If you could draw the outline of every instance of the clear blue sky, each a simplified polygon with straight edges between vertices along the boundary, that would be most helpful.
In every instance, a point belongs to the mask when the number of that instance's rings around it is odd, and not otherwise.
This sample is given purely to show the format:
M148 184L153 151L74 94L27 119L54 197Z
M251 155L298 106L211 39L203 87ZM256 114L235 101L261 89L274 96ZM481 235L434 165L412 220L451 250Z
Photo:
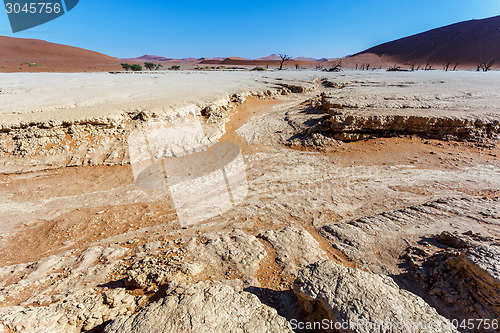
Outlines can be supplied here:
M27 38L43 39L48 41L86 48L122 58L151 54L177 58L192 57L237 56L253 58L280 52L294 56L329 57L339 57L358 52L377 44L434 28L464 20L477 19L500 15L500 0L352 0L268 1L221 0L217 1L81 0L78 6L64 16L41 26L12 35L5 10L0 11L0 35Z

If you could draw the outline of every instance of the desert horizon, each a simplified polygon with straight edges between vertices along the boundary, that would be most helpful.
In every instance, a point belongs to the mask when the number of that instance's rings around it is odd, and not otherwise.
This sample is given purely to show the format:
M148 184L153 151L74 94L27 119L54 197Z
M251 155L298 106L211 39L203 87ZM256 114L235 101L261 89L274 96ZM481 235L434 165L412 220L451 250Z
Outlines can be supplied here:
M358 53L337 58L312 58L304 56L293 57L285 53L290 59L285 62L284 69L314 68L326 69L340 63L347 69L387 69L399 66L403 69L426 69L428 65L435 70L444 68L460 70L476 70L482 62L492 62L491 69L500 69L500 63L497 59L500 51L497 47L500 36L500 16L485 19L466 21L405 37L378 45ZM46 71L65 72L83 72L120 70L123 62L137 63L142 66L146 62L155 62L163 65L162 70L177 66L185 70L216 66L280 68L280 57L276 53L258 58L249 59L236 56L203 58L168 58L157 55L145 55L132 58L114 58L98 52L75 47L56 44L41 40L21 39L0 36L0 41L5 49L0 61L0 72L42 72ZM473 43L486 44L487 48L479 50ZM483 35L487 35L488 41L480 40ZM465 46L461 40L465 40L471 46ZM472 51L464 53L464 48Z
M395 1L303 2L178 2L108 2L65 0L56 3L6 2L0 51L0 333L188 333L322 332L363 333L487 333L500 331L500 15L500 6L492 0L475 3L463 0L423 1L417 5Z

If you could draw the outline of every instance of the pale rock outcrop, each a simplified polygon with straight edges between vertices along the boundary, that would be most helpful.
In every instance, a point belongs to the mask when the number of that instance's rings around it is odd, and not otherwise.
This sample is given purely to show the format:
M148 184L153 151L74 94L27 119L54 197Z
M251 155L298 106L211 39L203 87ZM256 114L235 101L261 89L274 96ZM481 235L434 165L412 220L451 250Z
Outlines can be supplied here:
M16 307L9 307L0 310L0 332L39 333L77 333L90 330L102 324L119 316L132 314L135 310L137 305L136 298L125 291L125 289L112 289L97 295L75 295L71 298L63 302L54 303L48 306L37 307L33 306L26 308L20 306Z
M300 230L292 227L289 227L278 231L272 230L264 232L258 236L270 243L276 251L276 262L285 266L285 273L295 275L300 268L312 263L329 258L326 252L322 250L317 240L312 237L310 233L304 230Z
M235 230L231 232L222 232L203 235L192 239L187 243L185 249L192 259L202 264L208 269L218 268L230 272L235 272L245 275L255 275L259 267L260 260L264 258L266 254L264 246L255 236L247 234L240 230Z
M165 284L176 284L190 281L202 273L215 276L227 276L232 275L243 276L244 280L256 282L254 277L259 269L259 264L266 254L264 246L255 236L247 234L240 230L228 232L211 233L195 237L178 247L170 245L168 248L138 253L132 258L132 262L125 272L127 276L126 284L131 287L144 289L148 291L154 290L157 286Z
M410 266L410 270L435 301L443 303L453 318L500 318L500 247L497 239L468 232L461 234L444 232L435 237L441 246L434 246L429 243L409 247L405 256ZM443 245L449 246L443 249Z
M305 311L309 313L314 320L328 319L336 322L354 325L354 331L361 333L384 332L427 332L431 333L446 332L456 332L450 322L439 314L421 298L401 288L389 277L342 266L332 261L323 261L314 264L299 272L298 277L294 283L294 290ZM419 330L404 325L420 324L425 325ZM380 324L385 324L384 330ZM431 325L429 329L426 325Z
M117 319L105 328L105 333L115 333L188 332L208 332L212 333L221 332L250 332L254 333L279 332L293 332L284 318L278 315L275 310L261 303L257 297L249 292L239 291L229 285L218 283L210 286L204 282L192 285L179 285L164 298L150 305L134 315Z
M420 87L414 82L409 82L387 85L370 82L353 82L348 85L349 89L335 90L321 95L315 107L328 113L327 119L315 128L311 128L311 133L318 131L327 133L329 137L337 140L348 141L367 139L371 137L407 135L417 135L425 137L440 139L479 140L484 138L498 139L500 131L500 123L496 114L498 110L491 104L485 96L475 96L458 92L454 94L438 94L427 87ZM470 112L471 106L464 101L473 101L481 112ZM476 105L482 104L480 108Z
M451 226L458 231L464 232L474 228L478 232L488 234L488 226L496 226L500 223L498 218L499 214L498 208L500 200L496 199L464 197L462 198L444 198L383 213L364 217L344 223L339 223L327 225L320 228L319 233L329 241L332 246L341 251L349 257L363 264L363 267L373 272L389 275L395 273L397 262L388 259L403 255L408 246L409 242L420 239L423 234L433 234L447 230ZM401 233L405 234L404 238L400 237Z

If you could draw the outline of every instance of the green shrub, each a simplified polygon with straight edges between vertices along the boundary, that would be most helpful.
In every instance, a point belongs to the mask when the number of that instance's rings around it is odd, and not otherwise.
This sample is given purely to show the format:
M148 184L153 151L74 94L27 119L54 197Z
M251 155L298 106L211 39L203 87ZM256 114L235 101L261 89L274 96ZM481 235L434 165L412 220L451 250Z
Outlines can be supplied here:
M146 69L151 71L152 70L155 68L155 64L151 62L144 62L144 66Z
M42 65L32 62L34 63L24 62L20 65L28 64L30 68L31 67L33 66L38 67L44 67L44 65Z
M130 65L132 66L130 67L132 71L142 71L142 66L138 64L132 64L134 65Z
M181 67L177 65L173 65L167 69L170 70L174 70L176 71L180 69Z
M267 71L267 69L263 67L259 66L257 66L252 69L250 70L253 71Z

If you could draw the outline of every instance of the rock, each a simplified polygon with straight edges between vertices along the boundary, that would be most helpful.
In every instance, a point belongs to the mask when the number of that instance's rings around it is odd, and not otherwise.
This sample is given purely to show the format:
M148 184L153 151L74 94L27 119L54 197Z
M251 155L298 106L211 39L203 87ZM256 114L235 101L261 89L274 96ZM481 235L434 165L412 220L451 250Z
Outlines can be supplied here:
M67 166L104 165L112 166L130 163L129 148L127 144L131 134L138 124L143 124L160 117L174 117L186 115L182 109L194 108L193 116L203 115L206 119L207 135L213 142L219 139L225 132L225 125L229 120L231 112L235 107L244 102L247 96L256 96L260 98L274 97L281 94L283 87L275 86L271 83L261 83L253 89L236 94L232 93L209 102L201 101L190 106L173 109L150 105L146 107L142 105L109 117L87 117L79 119L68 119L64 121L47 120L40 122L32 122L20 123L13 127L0 124L3 130L0 134L0 159L4 160L8 156L8 162L15 162L7 169L0 164L3 172L25 172L39 170L54 169ZM291 81L295 91L300 92L311 91L315 85L307 80L303 82Z
M284 272L287 274L293 274L295 277L297 270L317 261L328 259L328 256L326 252L322 250L318 242L306 231L297 229L292 227L289 227L279 231L267 231L258 236L270 243L276 251L276 262L285 266Z
M172 280L175 275L179 272L182 262L171 257L170 253L159 253L158 256L148 256L134 263L127 272L127 278L126 283L128 287L140 288L150 290L156 285L160 285Z
M458 236L446 231L444 231L439 235L438 239L441 243L458 249L467 248L470 246L469 244Z
M33 306L26 308L20 306L4 308L0 310L0 331L27 333L77 333L90 330L121 315L127 315L133 313L136 308L136 298L126 293L125 289L113 289L98 295L76 295L62 302L55 303L48 306L38 307Z
M302 145L308 147L323 147L338 146L342 146L343 142L335 139L326 135L329 133L323 132L313 132L311 133L307 133L299 138L294 139L287 142L288 144L293 145Z
M276 84L291 92L292 93L302 93L315 91L317 89L316 85L313 84L309 82L300 82L300 84L294 84L280 83Z
M348 111L339 114L338 109L334 108L328 122L330 128L328 134L335 139L345 141L353 141L365 139L371 136L380 137L403 135L416 135L427 138L442 139L452 138L462 140L478 140L485 137L494 139L498 138L500 131L500 127L497 122L493 120L482 126L479 126L474 119L437 117L431 116L395 115L366 115Z
M233 271L243 275L255 275L259 267L260 260L264 258L266 254L264 247L260 241L254 236L246 234L240 230L236 230L232 232L224 232L202 235L189 241L186 247L186 251L194 261L203 263L206 267L211 269L216 268Z
M104 284L108 282L108 277L116 266L117 261L127 253L127 249L119 246L104 247L100 246L92 246L82 251L68 251L58 255L52 255L30 263L23 263L0 268L0 286L2 292L9 304L25 306L33 304L49 304L54 302L54 298L65 298L68 291L75 292L87 289L89 285ZM14 279L9 281L9 279L16 276L23 276L20 280ZM37 290L37 292L28 293L24 290Z
M345 83L339 83L330 81L326 78L322 78L321 81L321 82L325 87L330 88L341 89L347 86L347 84ZM323 94L321 95L324 97L327 95Z
M324 93L315 107L319 110L327 110L330 116L324 123L329 125L328 136L344 141L361 140L371 136L380 137L404 135L416 135L428 138L445 139L450 138L462 140L474 140L478 141L482 138L498 139L500 131L500 123L494 115L493 105L489 105L486 98L475 99L473 109L462 100L472 96L454 97L448 93L440 94L436 93L440 88L435 85L426 87L418 86L414 82L401 84L380 84L372 82L363 82L355 81L348 85L349 89L338 89ZM324 85L331 86L338 83L322 81ZM482 111L472 113L471 109ZM486 108L491 112L483 112Z
M454 246L444 249L439 248L423 250L419 247L409 247L405 256L410 263L411 271L422 284L423 290L428 290L435 304L444 303L448 311L453 318L468 318L475 319L500 317L500 247L493 244L494 240L486 240L478 235L473 238L463 235L453 234L451 244L467 244L467 248ZM443 233L436 237L442 243ZM445 235L446 239L451 235Z
M201 110L201 114L206 118L208 123L217 123L221 122L224 123L228 121L230 107L226 106L229 104L229 100L219 100L207 106Z
M105 333L123 333L132 332L136 333L163 332L224 332L293 332L285 319L277 314L276 310L261 303L256 295L243 291L238 291L233 287L220 283L210 286L204 283L200 283L192 285L181 285L176 288L163 299L151 304L134 315L117 319L105 328Z
M457 232L469 230L472 226L478 231L488 233L486 225L499 225L498 212L499 199L477 198L453 198L439 199L422 204L415 205L400 209L364 217L344 223L331 224L321 227L318 232L329 241L333 247L341 251L349 257L363 264L363 267L373 272L389 275L397 269L397 259L408 249L408 242L412 240L418 241L422 235L440 233L453 227ZM443 239L448 237L450 242L453 237L443 233Z
M382 332L381 328L376 325L382 323L386 325L384 332L415 332L403 324L420 323L427 325L433 325L431 329L423 329L418 332L456 332L449 321L440 315L421 298L401 288L389 277L342 266L332 261L323 261L314 264L300 271L293 288L305 311L309 313L314 320L328 319L339 323L360 324L353 330L360 333L377 332Z
M468 260L472 262L484 271L494 280L496 280L500 292L500 244L493 244L485 242L481 242L472 247L466 251ZM498 302L496 303L499 304L499 311L500 309L500 303Z
M241 275L245 277L250 277L256 274L261 259L265 256L266 252L261 242L254 236L246 234L239 229L232 232L224 232L207 234L190 239L185 246L180 248L172 247L161 250L146 251L144 247L138 249L137 253L126 272L127 278L126 282L129 287L144 289L150 291L159 285L186 282L186 278L194 277L207 270L212 274L223 276L229 274ZM158 244L149 244L145 247L154 247Z

